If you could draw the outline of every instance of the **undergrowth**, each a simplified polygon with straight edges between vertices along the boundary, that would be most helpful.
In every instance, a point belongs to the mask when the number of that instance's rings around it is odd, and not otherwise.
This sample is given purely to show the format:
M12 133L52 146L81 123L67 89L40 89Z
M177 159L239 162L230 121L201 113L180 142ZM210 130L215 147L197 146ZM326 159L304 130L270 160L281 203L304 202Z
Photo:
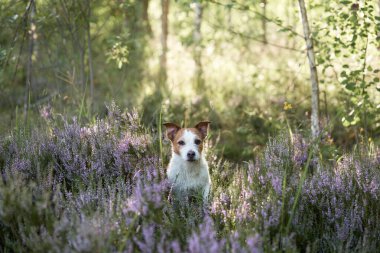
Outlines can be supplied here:
M178 209L172 206L170 185L165 178L165 166L169 153L169 144L162 145L161 135L143 127L136 112L123 113L113 106L108 109L108 116L84 127L75 120L52 118L45 129L35 129L30 132L16 131L0 140L0 252L214 252L376 252L380 247L380 203L380 155L377 148L365 146L344 154L338 161L327 161L313 157L310 141L300 134L289 135L283 134L271 139L263 150L252 161L233 164L209 152L208 157L212 182L212 194L208 208L204 209L196 203L186 203ZM59 121L63 124L53 127L52 121Z

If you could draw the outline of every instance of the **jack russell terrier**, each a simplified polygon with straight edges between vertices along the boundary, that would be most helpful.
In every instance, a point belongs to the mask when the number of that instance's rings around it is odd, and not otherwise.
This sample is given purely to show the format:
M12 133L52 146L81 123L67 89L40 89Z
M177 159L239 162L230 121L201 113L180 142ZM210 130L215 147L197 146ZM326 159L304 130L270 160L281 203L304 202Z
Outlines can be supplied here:
M208 121L202 121L193 128L182 128L173 123L165 123L166 130L166 134L172 145L172 156L168 166L167 175L169 180L172 184L174 193L178 196L186 196L189 192L195 190L195 191L202 190L203 203L207 203L211 183L208 166L207 162L203 153L203 143L207 135L210 122Z

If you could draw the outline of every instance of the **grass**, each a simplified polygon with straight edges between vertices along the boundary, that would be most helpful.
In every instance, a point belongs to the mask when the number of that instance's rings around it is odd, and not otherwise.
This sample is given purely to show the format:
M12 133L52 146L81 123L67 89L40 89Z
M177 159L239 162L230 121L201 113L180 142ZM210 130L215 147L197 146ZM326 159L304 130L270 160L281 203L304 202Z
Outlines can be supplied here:
M332 161L323 156L316 160L313 154L311 142L296 131L290 134L284 133L270 140L252 161L235 163L220 158L214 149L209 149L208 156L212 181L212 194L208 208L203 210L198 200L186 202L178 208L173 207L170 186L165 178L165 167L169 153L169 143L162 139L161 131L154 132L143 128L137 112L122 112L114 106L109 106L108 117L83 126L74 120L60 120L55 114L48 118L49 123L26 134L19 130L0 140L0 252L307 252L375 252L380 246L380 205L378 199L380 192L380 165L379 150L375 146L362 145L352 152L345 152L339 161Z

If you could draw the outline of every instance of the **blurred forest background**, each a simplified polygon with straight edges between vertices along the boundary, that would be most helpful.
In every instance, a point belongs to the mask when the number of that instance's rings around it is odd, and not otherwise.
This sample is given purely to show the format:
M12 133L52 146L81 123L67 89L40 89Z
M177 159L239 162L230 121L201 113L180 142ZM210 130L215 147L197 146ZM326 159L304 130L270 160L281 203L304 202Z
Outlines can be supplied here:
M0 0L0 130L2 134L19 127L34 127L53 115L69 115L85 123L107 114L106 105L113 101L123 108L138 108L145 126L156 129L161 121L172 121L188 125L204 119L211 119L214 138L218 143L217 148L224 157L233 160L248 159L266 143L268 137L282 131L310 132L311 98L310 72L298 0L179 0L175 1L165 0L55 0ZM339 152L337 147L350 148L357 143L379 142L380 128L380 81L380 32L379 1L333 0L311 0L306 3L319 80L319 118L321 130L320 137L327 153L333 155Z

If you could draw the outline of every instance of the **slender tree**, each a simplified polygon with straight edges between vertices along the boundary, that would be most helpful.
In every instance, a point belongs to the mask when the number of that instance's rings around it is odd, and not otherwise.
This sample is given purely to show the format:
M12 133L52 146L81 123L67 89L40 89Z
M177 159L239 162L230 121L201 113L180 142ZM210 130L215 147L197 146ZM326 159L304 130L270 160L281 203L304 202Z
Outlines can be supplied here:
M198 90L202 90L204 85L203 75L202 60L201 62L202 54L201 44L202 38L201 28L202 22L203 10L203 6L201 2L201 0L196 0L194 4L195 15L194 20L194 30L193 34L194 48L194 59L196 67L195 69L195 73L196 89Z
M150 24L149 18L149 14L148 9L149 11L149 6L150 0L142 0L142 18L147 31L150 36L154 35Z
M125 76L124 83L124 88L131 92L132 91L137 91L143 82L147 70L146 66L148 38L149 33L148 32L144 20L144 12L148 10L146 4L144 8L143 0L119 0L121 9L125 15L125 25L122 31L126 36L128 38L125 42L128 49L128 68L125 68L123 75Z
M378 0L378 14L380 17L380 0ZM377 37L380 38L380 28L378 31ZM380 49L380 46L378 46L378 49Z
M266 14L267 6L267 0L262 0L261 5L263 10L263 14L261 18L263 34L263 43L266 44L267 44L267 17L266 19L267 12Z
M311 127L312 135L314 139L318 137L320 132L319 123L319 87L317 70L315 60L315 56L314 52L313 41L309 26L306 8L305 5L304 0L298 0L302 20L305 42L306 40L307 54L309 62L310 71L311 89Z
M161 6L162 10L161 17L161 49L160 62L159 83L161 92L162 92L162 88L166 86L167 76L167 55L168 47L167 43L168 37L168 19L170 0L161 0Z
M30 103L30 98L32 89L33 77L32 72L33 68L34 46L35 40L37 37L36 31L35 16L36 8L36 4L34 0L30 0L27 8L28 18L28 27L25 29L28 29L28 55L26 69L26 90L24 98L24 121L27 122L28 118L29 109Z
M94 99L94 77L93 66L92 55L91 36L90 26L91 12L91 3L90 5L91 0L88 0L86 1L87 5L87 37L88 57L88 66L89 70L90 88L90 96L91 102L90 100L91 106L91 110L92 108L92 107Z
M71 9L69 7L70 2L67 0L59 0L60 6L61 11L57 19L60 25L63 26L61 29L67 28L71 38L72 47L74 51L79 57L79 62L78 66L79 72L79 84L80 82L82 92L84 92L86 88L85 89L86 83L86 66L85 59L87 48L86 43L86 39L87 35L84 31L84 29L87 29L87 25L85 26L82 25L83 19L76 18L79 12L76 13ZM78 8L81 14L83 8L80 1L76 4L81 7ZM66 33L62 33L61 36L66 39Z

